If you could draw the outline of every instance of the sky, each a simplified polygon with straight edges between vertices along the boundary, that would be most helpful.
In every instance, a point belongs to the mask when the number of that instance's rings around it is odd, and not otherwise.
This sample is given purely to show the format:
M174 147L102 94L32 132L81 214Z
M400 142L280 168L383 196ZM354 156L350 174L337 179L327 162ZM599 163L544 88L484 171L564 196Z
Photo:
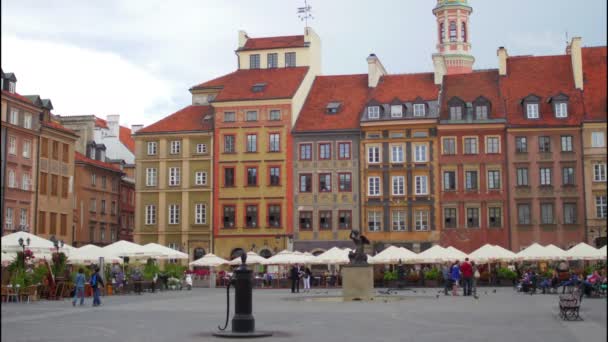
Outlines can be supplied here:
M304 24L297 16L297 8L303 6L304 0L103 0L1 0L1 65L4 72L14 72L18 78L17 92L23 95L38 94L53 101L55 114L68 115L94 114L104 118L111 114L120 114L122 125L150 124L190 104L191 98L188 88L236 69L237 32L242 29L251 37L304 34ZM436 0L309 0L314 18L308 24L321 36L323 75L367 73L366 57L372 52L378 56L389 73L432 72L431 54L435 52L437 29L432 11ZM581 36L584 46L607 45L607 0L574 1L570 0L468 0L473 9L469 26L469 36L475 58L475 69L497 68L496 50L500 46L506 47L510 55L547 55L564 53L568 37Z

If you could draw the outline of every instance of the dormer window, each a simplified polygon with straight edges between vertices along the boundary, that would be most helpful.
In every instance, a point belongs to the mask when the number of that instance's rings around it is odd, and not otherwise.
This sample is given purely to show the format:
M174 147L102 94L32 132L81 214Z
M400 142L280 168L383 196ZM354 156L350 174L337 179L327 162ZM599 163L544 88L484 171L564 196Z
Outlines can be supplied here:
M400 105L391 105L391 117L394 118L401 118L403 115L403 106L399 104Z
M367 110L369 119L379 119L380 115L380 107L378 106L369 106Z
M419 104L414 104L413 107L413 116L418 117L424 117L425 115L425 108L426 110L425 104L421 103Z
M488 117L488 106L486 105L479 105L475 106L476 119L479 120L486 120Z
M261 92L265 90L266 83L257 83L252 86L252 91L255 93Z
M260 67L260 55L258 54L253 54L251 55L250 56L250 69L259 69Z
M326 108L326 114L335 114L339 111L341 104L340 102L329 102Z
M462 106L451 106L450 109L450 120L462 120Z
M538 119L539 117L539 104L537 103L528 103L526 106L526 110L527 118L530 119Z
M15 93L16 91L16 83L14 82L10 82L8 83L9 89L7 90L11 93Z
M565 102L556 102L555 104L554 102L555 117L558 118L567 118L568 116L568 110L567 103Z

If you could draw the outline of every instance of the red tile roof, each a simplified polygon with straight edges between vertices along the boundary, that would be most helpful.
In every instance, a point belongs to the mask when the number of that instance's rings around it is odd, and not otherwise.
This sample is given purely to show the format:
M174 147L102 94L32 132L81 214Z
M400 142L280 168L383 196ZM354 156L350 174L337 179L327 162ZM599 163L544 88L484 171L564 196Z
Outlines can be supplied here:
M376 88L371 93L369 98L381 103L388 103L396 98L402 101L412 101L419 97L425 100L431 100L439 98L439 86L434 84L434 73L417 73L413 74L399 74L382 76Z
M275 37L253 38L248 38L244 46L238 50L258 50L265 49L288 48L292 48L305 47L304 36L302 35L298 35L294 36L281 36Z
M77 136L77 135L73 130L69 129L58 123L53 121L46 121L41 123L44 126L55 129Z
M476 71L466 74L457 74L444 76L443 83L440 119L449 119L448 103L453 97L457 97L466 102L472 102L481 96L490 101L491 112L488 114L488 118L504 118L504 106L501 100L499 89L499 79L498 70L490 70Z
M135 153L135 142L131 135L132 135L131 129L128 128L123 126L119 126L119 139L123 145L124 145L133 153Z
M582 104L581 92L575 89L574 85L571 59L570 55L559 55L555 56L538 56L508 57L507 62L507 76L501 77L501 91L505 104L509 125L534 127L545 126L567 126L580 124L584 111ZM528 120L524 115L522 100L532 94L540 97L540 120ZM547 101L549 97L559 95L561 92L569 97L568 104L568 119L556 119L552 105Z
M295 67L291 68L255 69L241 69L231 73L209 81L199 84L191 89L218 88L221 89L214 102L246 100L281 99L291 98L296 92L309 69L308 67ZM260 84L261 82L266 84L263 90L259 92L253 92L252 88L254 84Z
M17 93L12 93L8 91L4 90L2 90L2 94L3 96L7 96L19 101L20 101L32 106L38 107L40 106L37 106L30 100L24 96Z
M95 118L95 126L98 127L108 129L107 121L103 119L96 117Z
M317 76L314 82L298 118L294 128L295 132L352 129L359 129L359 117L367 99L368 91L368 81L367 74L359 74L357 75ZM341 103L338 113L334 114L326 114L326 107L331 102L339 102Z
M582 48L584 87L583 95L584 99L586 115L584 120L597 121L606 121L608 113L607 106L608 106L607 91L607 46L595 47Z
M137 131L136 134L145 133L181 132L198 131L207 131L213 129L213 119L204 120L205 116L212 115L214 109L210 106L190 105L156 122Z
M82 154L78 152L75 152L75 161L78 162L85 163L90 165L107 169L111 171L122 172L120 169L109 163L89 158Z

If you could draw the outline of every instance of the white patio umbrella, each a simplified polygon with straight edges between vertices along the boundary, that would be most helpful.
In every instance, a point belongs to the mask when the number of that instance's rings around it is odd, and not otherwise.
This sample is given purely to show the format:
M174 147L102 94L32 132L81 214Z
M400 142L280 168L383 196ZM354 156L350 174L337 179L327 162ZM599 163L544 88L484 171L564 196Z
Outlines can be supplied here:
M516 254L516 260L533 261L548 260L547 257L548 253L547 249L538 243L534 243Z
M294 252L286 250L283 250L269 258L264 260L263 265L288 265L293 263L293 256Z
M161 254L157 252L152 252L143 248L143 246L124 240L120 240L102 248L109 254L119 257L142 258L148 258L157 257Z
M112 254L100 247L95 245L89 244L73 250L68 257L68 263L74 263L93 264L98 262L100 257L104 257L104 261L110 263L123 263L123 260L119 257Z
M454 247L450 246L448 247L446 247L446 249L452 256L454 260L464 260L467 256L467 254Z
M20 231L1 237L0 247L2 251L13 252L22 251L22 248L19 244L19 239L23 239L23 243L27 244L29 238L29 245L25 248L30 250L36 254L36 252L42 252L47 253L51 250L55 248L53 242L49 240L40 237L29 233Z
M491 244L487 244L474 251L468 255L469 259L478 263L482 263L494 261L510 261L515 259L515 254L501 247L492 245Z
M347 248L345 249L341 249L337 247L333 247L325 252L315 257L311 262L313 264L332 264L336 265L347 264L350 262L348 255L351 249Z
M292 264L310 264L315 258L311 253L307 253L307 252L303 253L298 251L294 251L296 252L293 252L290 258Z
M256 253L252 251L248 252L247 253L246 263L247 265L256 264L262 264L267 260ZM240 255L239 257L235 258L231 261L230 260L230 265L239 265L242 263Z
M194 261L189 263L190 266L212 267L217 267L223 265L229 264L229 261L219 257L211 253L209 253L198 259Z
M154 258L160 259L187 259L189 258L188 254L176 250L156 243L148 243L141 248L152 253L157 253L160 254Z
M599 253L604 257L602 258L607 258L607 245L604 245L604 246L598 249Z
M418 259L418 255L415 253L403 247L397 247L391 245L376 255L368 258L368 261L373 264L397 264L401 262L405 264L411 263L415 263Z
M421 263L437 263L450 262L454 260L454 258L451 252L439 245L435 245L430 248L418 254L418 258Z
M569 260L601 260L607 257L604 252L603 254L597 249L583 242L582 242L574 246L565 252L565 258Z
M1 256L1 263L2 265L6 265L11 263L15 260L16 256L16 252L6 252L2 251Z

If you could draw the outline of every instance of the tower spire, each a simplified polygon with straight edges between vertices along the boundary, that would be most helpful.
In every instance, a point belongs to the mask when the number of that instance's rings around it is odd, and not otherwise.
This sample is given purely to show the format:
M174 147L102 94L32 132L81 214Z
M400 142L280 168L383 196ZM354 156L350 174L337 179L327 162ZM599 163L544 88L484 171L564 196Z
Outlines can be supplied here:
M438 37L437 48L437 52L434 56L434 61L441 57L445 64L446 73L450 74L467 73L472 72L473 64L475 60L471 52L471 46L469 34L469 17L472 12L472 8L468 4L467 0L438 0L433 12L436 17Z

